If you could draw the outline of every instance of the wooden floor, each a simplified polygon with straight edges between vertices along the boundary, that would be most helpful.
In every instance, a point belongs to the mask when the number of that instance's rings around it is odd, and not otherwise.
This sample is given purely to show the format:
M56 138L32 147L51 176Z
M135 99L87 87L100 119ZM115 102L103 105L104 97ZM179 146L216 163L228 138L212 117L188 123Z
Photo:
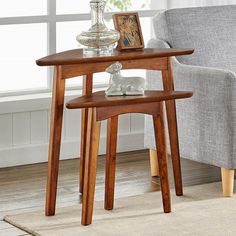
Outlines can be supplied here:
M24 232L2 221L3 217L8 214L27 212L44 209L46 176L47 164L36 164L32 165L0 169L0 236L12 236L29 235ZM116 183L116 188L115 197L117 198L141 194L148 192L156 191L160 191L159 178L150 178L150 167L148 150L118 154L117 160ZM73 160L61 161L60 165L59 180L57 203L57 207L67 206L77 204L81 202L81 197L78 190L79 166L79 158ZM184 186L194 185L218 181L220 180L220 169L218 168L182 159L182 170ZM95 200L103 200L104 190L104 171L105 157L99 157L96 190ZM169 170L171 186L173 189L173 182L171 162L169 159Z

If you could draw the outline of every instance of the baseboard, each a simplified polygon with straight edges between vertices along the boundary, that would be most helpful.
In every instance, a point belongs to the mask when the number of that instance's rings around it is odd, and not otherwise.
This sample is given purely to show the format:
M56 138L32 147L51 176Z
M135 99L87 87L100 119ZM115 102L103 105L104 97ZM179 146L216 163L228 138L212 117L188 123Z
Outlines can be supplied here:
M0 149L0 168L30 164L46 162L48 157L48 144L44 144L34 145L30 145L6 149ZM120 134L118 137L118 143L117 152L124 152L129 151L140 150L144 149L144 132L136 133ZM69 140L71 141L62 142L61 149L61 160L77 158L79 157L80 144L80 140ZM104 154L106 147L106 137L101 137L100 142L99 154Z

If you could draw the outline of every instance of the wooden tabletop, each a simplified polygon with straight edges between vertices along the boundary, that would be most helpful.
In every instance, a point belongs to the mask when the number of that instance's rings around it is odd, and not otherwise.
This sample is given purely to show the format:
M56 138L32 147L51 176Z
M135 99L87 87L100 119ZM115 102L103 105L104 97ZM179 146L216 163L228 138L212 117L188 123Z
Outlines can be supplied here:
M115 61L122 60L142 59L147 58L165 57L185 55L192 54L194 51L194 49L165 49L161 48L161 49L146 48L142 50L134 50L120 51L114 50L114 54L110 56L96 56L90 57L83 55L83 50L81 49L77 49L66 51L48 56L40 59L36 61L36 64L40 66L66 65L79 64L86 63Z
M66 106L69 109L85 108L94 107L99 107L114 106L143 103L157 102L169 100L174 99L179 99L192 97L193 93L188 91L169 91L171 92L152 90L146 90L144 95L142 96L118 96L110 97L106 96L104 91L102 91L96 92L90 95L87 95L75 98L67 103Z

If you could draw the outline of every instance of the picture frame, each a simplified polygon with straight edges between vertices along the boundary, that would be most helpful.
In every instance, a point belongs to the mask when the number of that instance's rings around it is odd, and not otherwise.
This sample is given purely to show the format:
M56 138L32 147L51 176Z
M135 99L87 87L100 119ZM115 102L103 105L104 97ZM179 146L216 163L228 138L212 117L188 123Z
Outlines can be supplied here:
M139 49L143 49L144 47L144 42L140 23L139 16L137 12L125 12L123 13L118 13L113 15L113 20L115 29L120 32L120 38L118 42L117 49L120 50Z

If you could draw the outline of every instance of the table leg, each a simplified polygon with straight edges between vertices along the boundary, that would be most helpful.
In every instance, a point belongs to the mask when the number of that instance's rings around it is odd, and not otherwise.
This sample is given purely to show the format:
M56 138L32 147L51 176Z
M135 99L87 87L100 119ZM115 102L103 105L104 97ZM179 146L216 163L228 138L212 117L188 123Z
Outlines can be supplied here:
M84 172L85 164L85 158L86 146L86 142L88 118L88 109L82 109L81 129L81 139L80 158L80 187L79 189L80 193L83 193ZM93 79L93 74L88 74L83 77L83 86L82 95L90 94L92 93Z
M166 141L165 134L165 129L163 119L163 102L161 102L160 105L160 111L158 116L153 116L153 120L155 139L156 141L157 155L159 166L159 170L161 187L162 197L164 212L167 213L171 212L171 205L170 192L168 176L167 157Z
M62 77L61 72L61 67L57 66L54 72L53 91L52 96L51 113L50 136L49 146L48 167L48 176L47 181L46 198L46 202L45 215L50 216L55 214L56 199L57 189L58 174L59 164L60 148L61 140L62 122L63 118L64 100L65 85L65 81Z
M106 154L106 164L105 185L105 201L104 208L107 210L112 210L114 205L114 197L115 179L116 159L117 138L118 122L118 116L114 116L110 118L109 118L107 122L107 133Z
M98 153L100 134L100 129L101 123L100 121L96 121L96 109L94 108L89 108L88 112L87 141L85 162L84 177L83 188L82 211L81 223L84 225L88 225L92 223L92 219L94 199L95 187L96 177L97 163Z
M181 172L180 156L179 149L178 131L177 124L176 109L176 105L174 100L169 100L171 101L166 101L166 105L167 117L169 134L171 151L171 155L172 159L174 176L175 186L176 195L179 196L183 195L182 179ZM163 85L165 91L173 91L174 89L173 72L171 58L168 58L168 69L162 71Z

